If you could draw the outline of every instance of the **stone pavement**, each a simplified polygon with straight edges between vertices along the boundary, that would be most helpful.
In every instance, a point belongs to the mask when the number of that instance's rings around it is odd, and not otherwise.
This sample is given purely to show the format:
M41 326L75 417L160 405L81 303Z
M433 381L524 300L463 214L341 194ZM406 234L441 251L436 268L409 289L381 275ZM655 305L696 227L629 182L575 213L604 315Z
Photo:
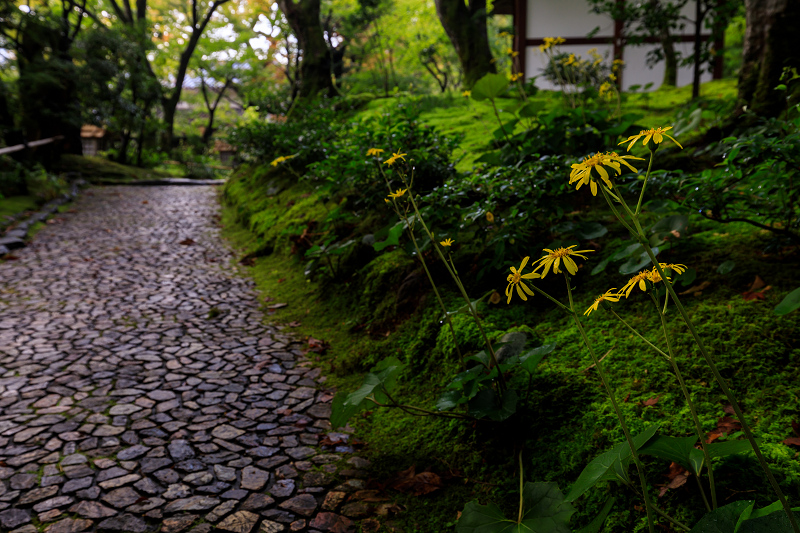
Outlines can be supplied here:
M330 394L316 388L322 378L304 362L300 344L264 322L252 281L236 275L230 265L231 255L219 236L216 191L213 187L112 187L92 189L81 197L70 212L56 216L13 261L0 263L0 531L17 533L142 532L223 532L352 531L351 521L365 512L348 494L364 488L363 469L369 463L351 454L346 435L329 434Z

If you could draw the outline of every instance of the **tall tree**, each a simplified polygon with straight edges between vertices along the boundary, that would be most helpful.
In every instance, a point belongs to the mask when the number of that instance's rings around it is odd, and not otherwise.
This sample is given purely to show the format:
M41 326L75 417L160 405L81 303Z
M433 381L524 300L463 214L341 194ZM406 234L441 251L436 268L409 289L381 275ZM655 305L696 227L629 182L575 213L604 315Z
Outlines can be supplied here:
M788 100L786 92L774 90L781 82L781 77L785 68L800 67L800 50L797 39L797 30L800 26L800 2L796 0L745 0L746 20L746 27L743 48L743 60L738 83L738 94L741 105L746 107L757 115L770 117L779 115L790 102L796 102L800 94L798 84L789 87L790 92Z
M490 47L487 30L487 19L486 0L457 0L435 0L436 9L439 18L444 29L457 52L464 74L464 83L468 88L486 74L496 72Z
M331 96L337 93L333 80L331 52L324 36L320 16L320 0L278 0L278 4L298 42L298 46L302 53L298 94L302 98L310 97L323 92Z

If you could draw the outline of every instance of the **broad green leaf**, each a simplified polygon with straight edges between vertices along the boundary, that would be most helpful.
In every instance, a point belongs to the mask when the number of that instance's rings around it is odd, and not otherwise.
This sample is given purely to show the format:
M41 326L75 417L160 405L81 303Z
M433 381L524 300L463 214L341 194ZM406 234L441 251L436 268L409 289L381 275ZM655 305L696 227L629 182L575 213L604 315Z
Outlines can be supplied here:
M598 274L604 271L609 263L611 258L607 258L602 261L592 269L591 274L593 276Z
M582 223L575 232L575 233L579 238L587 240L600 237L608 233L608 231L606 227L596 222L588 222L586 223Z
M570 502L574 501L597 483L605 473L614 466L614 462L619 461L622 465L626 459L631 456L631 452L630 447L626 441L618 444L613 448L597 457L588 464L581 473L576 481L571 488L569 493L566 498L566 501ZM634 444L637 450L643 446L654 436L657 431L659 426L655 424L650 426L643 432L633 438Z
M503 421L515 413L518 397L516 391L512 390L506 390L502 398L502 403L493 389L486 388L477 393L469 402L469 414L477 418L488 418L495 421Z
M800 308L800 288L797 288L786 296L774 309L774 313L781 316L787 314Z
M341 427L345 426L348 420L357 413L365 406L360 403L356 404L346 404L346 401L348 394L344 392L340 392L335 395L331 405L332 408L330 420L331 425L334 430Z
M386 240L381 242L377 242L373 244L374 251L380 251L389 246L395 245L399 245L399 239L402 234L405 227L404 222L400 222L389 230L388 236Z
M675 231L682 234L688 226L688 216L684 215L671 215L660 220L651 227L651 232L655 233L659 232L668 233Z
M640 254L632 257L620 266L619 271L620 274L625 275L636 273L646 266L652 263L649 256L645 251ZM659 252L659 248L652 248L653 253L657 256Z
M715 442L708 445L709 454L712 459L720 457L753 451L750 441L742 439L744 440L735 440ZM756 439L757 443L760 439Z
M730 272L734 269L736 263L732 260L728 260L720 264L717 268L717 272L724 275Z
M471 98L477 101L481 101L487 99L494 99L503 94L509 85L509 81L504 74L490 74L486 75L476 82L471 91Z
M499 153L495 151L486 152L475 160L474 163L484 163L495 166L501 166L502 160Z
M533 117L537 116L540 111L545 108L545 103L541 101L530 101L520 109L519 108L518 115L521 117Z
M740 515L754 502L746 500L742 500L721 507L703 516L693 528L690 533L730 533L734 531Z
M692 464L691 457L693 451L700 451L693 447L698 441L698 436L682 437L674 437L659 435L650 440L647 444L640 449L639 453L653 456L680 464L686 468L692 471Z
M521 523L517 523L517 514L511 519L505 517L497 504L481 505L474 501L466 505L456 526L456 533L571 533L568 523L575 510L570 504L565 502L562 494L555 483L525 483L523 490L523 514Z
M735 533L792 533L793 531L790 521L780 502L781 501L777 501L772 504L761 509L754 510L742 514L736 526ZM800 508L793 508L792 511L796 518L800 518Z
M520 361L520 365L524 370L530 374L532 374L538 365L545 356L550 353L556 348L556 344L547 344L533 349L520 356L519 361Z
M447 411L453 409L458 405L465 402L467 400L460 391L446 391L442 395L436 403L436 409L440 411Z
M494 138L498 140L503 139L507 136L509 136L513 133L514 129L519 121L519 118L513 118L504 124L493 131Z
M577 533L599 533L616 500L616 497L610 497L606 502L604 506L596 517L586 526L577 531Z
M610 259L613 261L616 261L625 258L638 251L643 250L643 247L638 243L634 243L618 251L612 255Z
M697 271L693 268L688 268L683 274L673 277L673 281L680 284L684 287L689 287L695 280L697 276Z

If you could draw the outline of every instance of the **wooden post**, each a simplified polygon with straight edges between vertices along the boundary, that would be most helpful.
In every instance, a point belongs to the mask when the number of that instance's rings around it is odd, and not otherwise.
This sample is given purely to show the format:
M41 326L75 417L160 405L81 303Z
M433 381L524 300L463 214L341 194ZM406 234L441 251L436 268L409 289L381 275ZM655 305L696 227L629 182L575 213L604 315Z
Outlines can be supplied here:
M518 52L517 61L518 73L523 74L523 80L526 80L526 59L527 37L526 33L527 25L527 0L514 0L514 49Z

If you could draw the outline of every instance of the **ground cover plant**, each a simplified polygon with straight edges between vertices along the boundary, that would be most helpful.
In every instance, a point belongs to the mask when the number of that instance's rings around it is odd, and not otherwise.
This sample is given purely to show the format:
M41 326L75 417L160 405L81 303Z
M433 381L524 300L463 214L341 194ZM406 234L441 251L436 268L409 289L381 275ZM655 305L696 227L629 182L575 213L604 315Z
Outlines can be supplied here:
M724 227L696 213L685 192L699 173L651 169L645 194L642 184L649 152L640 141L628 157L623 144L616 155L641 170L616 176L616 167L601 164L620 136L638 135L639 121L566 154L525 151L514 169L503 166L503 152L514 154L509 141L483 135L488 160L466 174L455 169L428 182L415 164L448 142L425 121L424 102L415 109L404 99L396 111L370 106L347 119L347 135L327 141L328 158L305 167L285 168L303 153L282 154L239 173L226 187L230 218L245 222L253 233L245 259L276 300L290 302L274 312L312 338L341 393L336 424L348 418L374 455L376 480L393 480L398 460L436 474L441 483L425 497L388 491L407 509L392 522L420 532L464 526L481 513L509 527L544 515L525 514L542 498L555 502L550 510L575 529L615 531L647 530L649 521L676 531L702 527L703 514L717 507L743 521L781 520L774 486L760 466L740 422L754 420L752 432L782 491L793 501L798 495L798 468L792 447L792 386L770 389L763 380L788 383L797 363L792 339L798 313L775 315L771 309L791 297L796 248L768 246L774 232L733 220ZM529 296L528 308L509 305L496 276L536 249L591 250L577 263L571 287L581 315L600 293L608 302L618 298L603 279L639 275L664 309L666 275L699 334L721 340L712 357L743 406L739 415L722 390L710 391L712 377L686 326L679 326L677 308L670 302L663 323L655 308L634 282L627 325L599 308L588 316L586 334L616 399L617 409L597 381L598 365L586 351L578 325L548 298ZM615 221L613 205L603 204L598 171L575 192L567 177L570 165L608 168L615 195L630 197L640 228L632 235ZM603 465L596 489L572 490L587 465ZM540 287L566 306L568 287L554 283L552 267ZM668 345L661 345L667 331L674 354L692 354L676 381ZM709 121L693 108L678 111L677 126ZM432 130L404 147L390 131ZM649 495L650 505L627 506L630 492ZM747 335L734 335L727 323L750 323ZM642 492L640 476L624 466L642 465L647 492ZM750 351L756 345L773 355L758 362ZM455 151L450 148L439 155L442 169ZM631 423L626 436L614 411ZM526 128L515 125L515 134L523 143ZM671 274L654 265L679 264ZM692 397L696 417L684 402ZM318 307L339 311L328 317ZM681 151L672 147L665 161ZM281 257L295 257L292 268ZM552 112L543 107L535 119Z

